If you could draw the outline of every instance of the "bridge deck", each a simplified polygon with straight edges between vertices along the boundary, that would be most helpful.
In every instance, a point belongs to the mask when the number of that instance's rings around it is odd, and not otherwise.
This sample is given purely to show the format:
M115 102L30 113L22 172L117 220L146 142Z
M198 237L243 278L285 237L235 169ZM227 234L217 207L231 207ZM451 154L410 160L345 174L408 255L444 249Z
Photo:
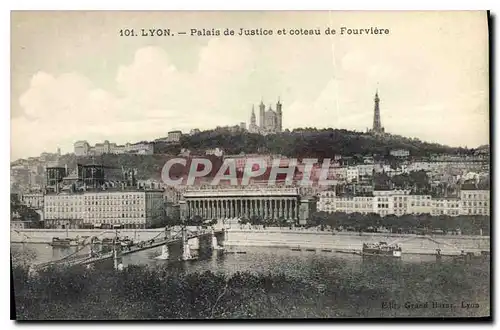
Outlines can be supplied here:
M37 265L38 268L43 268L52 265L63 264L69 266L82 265L86 265L97 262L113 258L115 252L111 251L104 254L93 257L86 256L82 256L69 259L63 259ZM159 241L154 241L150 243L149 241L143 241L137 244L133 245L131 249L127 250L121 250L120 255L121 256L130 254L150 249L165 245L170 245L175 244L182 240L182 237L175 236L166 239L162 239ZM199 238L205 236L212 235L212 232L207 233L205 231L204 233L188 234L186 237L187 240L194 238ZM224 231L214 231L213 234L220 233ZM145 244L141 246L138 245L141 243Z

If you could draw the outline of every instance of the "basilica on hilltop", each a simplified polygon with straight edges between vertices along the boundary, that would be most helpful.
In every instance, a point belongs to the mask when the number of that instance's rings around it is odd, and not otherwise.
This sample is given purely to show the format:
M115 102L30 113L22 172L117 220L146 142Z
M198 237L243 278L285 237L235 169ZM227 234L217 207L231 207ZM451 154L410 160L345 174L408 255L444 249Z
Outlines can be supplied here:
M258 126L256 120L255 109L252 104L252 109L250 123L248 130L252 133L266 134L282 132L282 104L278 98L275 111L272 109L270 104L268 109L266 110L262 100L259 106L259 124Z

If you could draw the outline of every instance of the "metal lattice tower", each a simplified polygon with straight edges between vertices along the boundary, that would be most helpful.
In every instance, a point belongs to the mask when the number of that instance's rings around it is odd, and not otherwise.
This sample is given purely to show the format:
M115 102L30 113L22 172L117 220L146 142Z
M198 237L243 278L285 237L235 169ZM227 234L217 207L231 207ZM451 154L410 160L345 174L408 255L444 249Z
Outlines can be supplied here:
M374 108L373 130L373 132L378 133L383 133L384 130L383 129L381 124L380 113L380 109L379 104L380 100L378 95L378 91L377 89L374 100L375 103Z

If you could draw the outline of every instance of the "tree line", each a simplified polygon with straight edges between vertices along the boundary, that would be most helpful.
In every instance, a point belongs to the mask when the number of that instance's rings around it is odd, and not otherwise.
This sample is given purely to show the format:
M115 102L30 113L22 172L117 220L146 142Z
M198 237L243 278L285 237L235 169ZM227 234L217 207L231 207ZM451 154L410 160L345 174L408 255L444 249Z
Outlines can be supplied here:
M206 319L293 318L364 317L394 317L394 310L382 309L382 302L391 301L397 297L398 301L460 301L467 297L489 297L490 284L489 263L480 264L432 263L396 263L379 259L359 261L359 267L352 267L352 261L331 259L326 263L315 261L308 263L306 271L297 276L292 272L282 273L278 270L272 273L238 272L228 274L207 272L186 273L182 267L162 267L130 266L119 272L112 271L111 267L97 266L93 269L78 266L67 268L49 268L32 275L27 268L16 264L11 268L12 292L14 299L15 319L20 320L131 320ZM486 300L481 310L470 310L470 315L463 309L425 309L420 316L480 316L488 305ZM402 309L399 316L416 316L410 310ZM382 277L385 281L376 281Z
M343 231L370 232L389 231L392 233L415 234L455 234L459 233L467 235L490 235L490 222L491 218L489 216L469 215L450 216L446 215L433 216L429 214L407 214L399 216L393 215L389 215L382 217L378 214L374 213L369 214L336 212L330 213L321 211L313 213L307 226L319 226L323 228L330 228Z
M427 143L420 140L391 135L385 136L376 136L366 133L350 131L343 129L317 129L311 128L303 129L299 128L294 130L265 136L247 132L233 132L221 130L214 130L204 131L197 134L183 136L180 142L182 147L192 150L202 150L219 147L229 154L269 152L290 157L305 158L331 158L335 155L350 156L379 154L377 155L388 156L391 149L404 149L409 150L412 156L426 156L437 153L458 153L467 154L473 151L463 148L454 148L433 143Z

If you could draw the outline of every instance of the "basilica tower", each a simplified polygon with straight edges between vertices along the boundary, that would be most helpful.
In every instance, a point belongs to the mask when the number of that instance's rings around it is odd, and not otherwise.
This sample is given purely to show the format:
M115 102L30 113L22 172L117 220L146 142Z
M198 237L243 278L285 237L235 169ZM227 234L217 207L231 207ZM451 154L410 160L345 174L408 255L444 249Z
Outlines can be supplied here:
M263 130L265 127L265 106L262 100L259 106L259 110L260 114L258 115L260 116L259 121L260 126Z

